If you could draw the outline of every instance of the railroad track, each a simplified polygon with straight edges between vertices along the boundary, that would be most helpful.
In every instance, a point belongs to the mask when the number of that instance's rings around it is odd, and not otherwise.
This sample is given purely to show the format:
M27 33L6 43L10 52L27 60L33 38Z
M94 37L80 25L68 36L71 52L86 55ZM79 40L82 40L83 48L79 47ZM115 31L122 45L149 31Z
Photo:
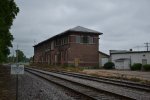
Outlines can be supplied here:
M74 77L78 77L78 78L90 80L98 82L103 83L111 84L123 87L125 87L133 89L137 89L137 90L150 92L150 85L142 84L134 82L122 80L113 79L101 77L96 77L89 75L82 74L70 72L60 71L51 71L58 74L60 74Z
M135 99L128 97L127 97L123 95L117 94L107 91L99 89L96 88L91 86L87 85L77 82L75 82L71 80L62 78L63 77L54 76L56 75L51 74L51 72L48 72L40 70L28 68L25 69L25 70L30 73L35 75L48 81L56 84L65 88L69 89L69 90L77 93L81 96L82 95L86 97L87 98L89 99L87 100L135 100Z

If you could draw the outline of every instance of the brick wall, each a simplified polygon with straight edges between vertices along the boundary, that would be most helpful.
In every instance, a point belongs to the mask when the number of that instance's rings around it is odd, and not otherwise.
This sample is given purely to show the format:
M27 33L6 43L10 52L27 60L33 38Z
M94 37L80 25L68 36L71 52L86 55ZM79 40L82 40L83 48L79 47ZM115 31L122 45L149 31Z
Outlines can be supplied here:
M45 43L41 44L36 47L34 47L34 62L43 63L45 63L55 65L56 63L59 64L70 64L75 65L75 62L78 62L78 66L98 66L99 62L99 51L98 53L99 45L99 35L94 34L90 34L86 33L87 36L93 37L93 39L94 43L88 44L90 43L76 43L76 37L77 35L82 36L83 34L83 33L71 33L67 35L64 36L68 37L68 43L63 45L59 45L55 46L53 50L46 51L47 49L51 47L51 43L53 40L56 44L56 40L63 38L61 37L56 37L56 39L50 40ZM57 62L56 60L57 57ZM84 34L85 35L85 32Z
M98 35L91 35L89 36L94 37L94 39L95 43L93 44L77 43L76 42L76 38L75 40L77 33L76 35L75 33L71 35L70 38L70 48L68 49L68 53L69 57L68 58L68 62L71 64L75 64L76 58L77 60L78 58L79 66L98 66L99 62L99 55L98 50L99 46L99 42L98 39L99 41ZM81 33L80 35L82 35Z

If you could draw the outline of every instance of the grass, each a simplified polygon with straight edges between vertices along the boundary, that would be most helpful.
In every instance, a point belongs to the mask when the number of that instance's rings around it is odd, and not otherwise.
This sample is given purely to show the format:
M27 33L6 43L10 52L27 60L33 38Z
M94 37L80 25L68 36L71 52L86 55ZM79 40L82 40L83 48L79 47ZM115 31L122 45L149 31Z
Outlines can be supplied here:
M46 65L42 64L30 64L28 67L36 68L48 71L56 71L54 70L59 71L64 71L75 72L79 72L83 71L83 68L79 67L69 66L64 66L54 65L56 66L52 65L48 65L44 64Z
M75 72L79 73L86 74L97 77L103 77L115 79L125 80L129 81L136 82L144 84L150 84L150 81L146 80L143 80L139 78L135 77L127 77L127 76L123 74L119 74L116 76L108 75L110 76L105 76L99 75L96 73L89 74L84 72L83 73L84 67L80 67L68 66L57 66L59 65L56 66L52 65L54 66L50 65L38 64L31 64L27 67L30 67L35 68L47 71L56 71L54 70L58 71L62 71Z

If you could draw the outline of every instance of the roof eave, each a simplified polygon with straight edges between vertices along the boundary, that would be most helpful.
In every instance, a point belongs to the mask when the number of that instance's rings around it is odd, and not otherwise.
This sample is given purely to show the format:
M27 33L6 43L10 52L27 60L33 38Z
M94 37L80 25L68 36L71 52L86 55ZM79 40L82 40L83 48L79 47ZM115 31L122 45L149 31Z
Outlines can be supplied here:
M98 32L90 32L78 31L69 30L69 32L75 32L84 33L88 33L101 35L104 33Z

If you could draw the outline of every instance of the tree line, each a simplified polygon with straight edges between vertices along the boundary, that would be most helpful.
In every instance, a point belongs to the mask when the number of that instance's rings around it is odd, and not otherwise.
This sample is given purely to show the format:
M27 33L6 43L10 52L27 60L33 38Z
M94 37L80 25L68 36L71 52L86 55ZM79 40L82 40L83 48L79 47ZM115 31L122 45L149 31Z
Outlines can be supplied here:
M24 51L18 50L16 50L16 55L9 56L7 57L7 61L6 62L14 63L15 62L24 62L22 63L31 62L32 61L32 57L28 58L27 58L23 52Z
M9 47L12 47L12 42L14 38L13 37L12 33L10 31L12 24L13 26L13 21L16 17L17 13L18 15L19 9L14 1L15 0L0 0L0 63L8 61L7 60L7 58L10 53Z

